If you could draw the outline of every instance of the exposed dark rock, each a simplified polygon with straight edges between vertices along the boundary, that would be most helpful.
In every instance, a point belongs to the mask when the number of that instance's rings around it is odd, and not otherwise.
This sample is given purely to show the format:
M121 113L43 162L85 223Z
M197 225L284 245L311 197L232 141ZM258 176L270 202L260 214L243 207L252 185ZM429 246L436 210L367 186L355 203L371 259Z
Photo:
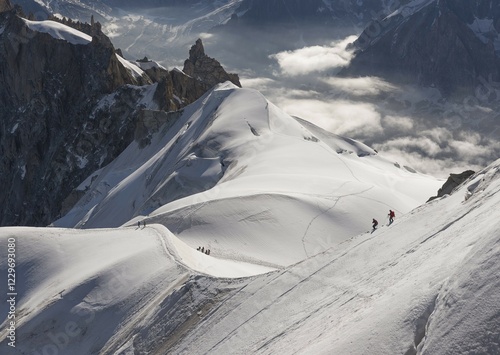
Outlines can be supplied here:
M154 86L140 87L153 82L147 75L138 76L125 67L116 55L112 44L95 23L92 29L94 33L91 43L84 45L76 45L57 39L46 33L34 32L12 11L0 13L0 127L0 204L5 207L0 210L0 225L27 225L38 226L47 225L72 206L78 199L78 190L74 190L85 178L114 159L133 141L142 106L138 105L146 91L154 90ZM175 69L152 77L157 80L155 96L161 109L176 110L194 101L215 84L213 78L224 78L219 70L213 77L205 73L210 83L194 79Z
M193 102L214 86L225 81L230 81L241 88L238 74L227 73L218 61L206 55L202 42L199 38L189 51L189 57L185 62L183 71L176 69L170 71L154 65L144 71L152 81L158 84L155 94L155 101L158 103L160 110L169 111L174 111L179 109L188 104ZM146 64L150 62L146 57L137 62Z
M451 194L451 193L455 188L459 186L464 182L470 177L476 173L470 169L459 174L450 174L449 178L447 180L442 187L438 191L438 192L437 196L431 197L428 201L428 202L433 200L437 198L443 197L444 195Z
M166 131L180 118L183 112L182 110L171 112L160 111L142 110L139 115L138 121L136 127L134 138L139 144L139 147L144 147L149 144L150 144L152 136L154 133L158 132L161 127Z
M12 10L13 7L9 0L0 0L0 12L3 12Z
M189 59L185 60L183 72L198 80L203 82L210 87L212 87L217 84L226 81L230 81L241 88L241 85L237 74L230 74L226 72L218 61L206 55L204 49L201 39L198 39L195 44L191 48L189 52Z

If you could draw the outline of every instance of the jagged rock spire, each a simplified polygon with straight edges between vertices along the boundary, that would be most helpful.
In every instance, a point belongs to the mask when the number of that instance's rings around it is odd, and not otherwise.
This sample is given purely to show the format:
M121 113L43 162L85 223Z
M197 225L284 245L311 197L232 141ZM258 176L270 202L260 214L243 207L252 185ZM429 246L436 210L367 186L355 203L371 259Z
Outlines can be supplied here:
M192 46L189 52L189 61L193 62L194 63L199 59L203 58L207 56L205 53L204 47L201 39L197 39L196 43Z
M227 73L218 61L206 55L203 45L202 40L199 38L189 51L189 59L185 60L183 71L188 75L205 83L210 87L212 87L219 83L230 81L241 88L241 86L238 75L236 74Z

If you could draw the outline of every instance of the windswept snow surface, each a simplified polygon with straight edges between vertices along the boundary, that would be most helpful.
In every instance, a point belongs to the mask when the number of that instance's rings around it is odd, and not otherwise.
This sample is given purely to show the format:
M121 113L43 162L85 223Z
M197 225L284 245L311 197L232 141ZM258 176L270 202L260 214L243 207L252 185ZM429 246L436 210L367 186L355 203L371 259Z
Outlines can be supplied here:
M82 32L60 23L53 21L48 20L44 21L32 21L24 19L23 20L30 29L34 31L50 34L53 38L57 39L64 40L72 44L79 45L86 45L92 41L92 37Z
M173 353L201 354L205 353L318 354L500 354L500 222L497 217L500 206L500 160L484 171L479 185L473 179L452 195L423 206L406 215L389 227L384 227L372 234L364 234L285 270L252 280L243 288L229 295L226 302L172 349Z
M124 67L136 78L143 76L144 74L143 70L134 62L133 63L125 59L119 55L115 54L117 58Z
M17 304L16 323L18 331L18 346L28 345L41 353L49 353L56 337L70 336L72 344L64 347L60 353L69 354L90 354L92 349L100 349L117 332L128 332L139 323L146 322L160 302L186 284L191 277L202 275L229 278L255 275L274 270L267 267L217 259L190 248L174 236L164 226L152 225L144 228L133 227L118 229L80 230L50 228L44 229L21 227L0 229L0 244L5 245L10 238L16 239L16 282ZM16 354L6 345L8 303L2 302L0 306L0 354ZM60 327L64 331L75 321L82 334L67 334L63 336L51 330ZM6 248L1 249L0 270L3 276L7 271ZM5 296L7 292L5 282L0 288Z
M361 143L329 133L307 122L290 117L268 101L257 91L237 88L231 84L222 84L185 109L181 117L169 120L149 137L150 143L142 148L139 142L134 142L114 161L96 176L87 193L67 215L55 222L55 226L88 228L132 225L141 220L164 225L191 247L208 246L217 257L260 263L273 267L293 264L371 228L371 218L376 218L383 224L390 208L400 216L426 201L443 183L431 177L409 172L378 156L375 151Z
M158 63L158 62L150 60L151 61L135 61L135 64L143 70L147 70L155 68L159 69L168 70L163 66Z
M362 234L287 268L258 276L234 279L197 275L189 258L196 258L205 274L209 258L196 251L183 251L174 243L181 243L160 225L139 230L134 227L103 230L69 230L53 228L0 228L0 245L7 245L8 238L16 238L17 336L16 350L20 353L53 352L76 355L94 353L119 354L393 354L498 354L500 350L500 220L500 159L483 171L479 172L452 194L420 207L373 233ZM0 310L0 352L8 354L13 350L7 347L6 332L7 304L2 302ZM0 274L7 275L6 247L0 249ZM282 248L286 253L294 247L286 243ZM6 295L5 282L0 291Z

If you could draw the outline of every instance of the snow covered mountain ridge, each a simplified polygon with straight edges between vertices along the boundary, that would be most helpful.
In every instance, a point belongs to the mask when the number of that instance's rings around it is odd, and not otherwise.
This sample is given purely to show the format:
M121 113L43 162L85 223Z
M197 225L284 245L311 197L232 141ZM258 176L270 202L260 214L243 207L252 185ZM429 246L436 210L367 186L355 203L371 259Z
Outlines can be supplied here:
M0 228L0 239L3 244L12 238L16 239L18 284L17 350L24 352L57 350L69 354L87 354L95 351L114 354L215 353L307 353L324 354L335 353L372 354L403 353L409 354L498 353L500 289L498 281L500 249L500 225L497 214L500 204L500 160L472 177L451 195L434 201L398 218L391 227L382 227L374 233L362 234L284 269L248 278L227 278L266 271L256 266L239 262L237 268L186 246L161 225L148 225L139 229L134 224L126 228L93 230ZM1 313L0 350L8 354L6 324L7 308L2 304ZM3 256L0 260L0 273L5 273L8 267ZM283 244L280 251L289 252L289 244Z
M363 144L322 130L306 121L294 119L269 102L257 91L239 88L227 82L218 86L177 115L150 114L155 123L146 144L136 140L118 158L103 169L88 177L78 189L83 196L69 213L54 223L57 227L104 228L135 224L139 220L163 224L194 249L201 244L212 248L213 254L230 258L238 253L238 259L273 265L290 265L368 229L372 216L383 220L390 207L402 215L426 201L443 182L400 167L378 156L375 151ZM283 244L289 245L289 253L280 253ZM258 239L266 243L266 250L262 251Z

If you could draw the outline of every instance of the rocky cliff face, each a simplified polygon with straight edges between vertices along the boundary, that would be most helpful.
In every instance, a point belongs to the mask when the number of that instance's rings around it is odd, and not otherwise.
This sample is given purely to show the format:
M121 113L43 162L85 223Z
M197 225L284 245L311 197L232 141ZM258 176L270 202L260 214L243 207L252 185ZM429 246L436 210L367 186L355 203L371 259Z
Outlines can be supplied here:
M0 13L3 12L7 11L12 9L12 3L11 5L10 0L0 0Z
M133 132L126 125L131 109L124 110L120 117L98 117L88 120L95 106L103 96L111 93L126 84L138 85L146 83L133 77L119 62L109 41L103 36L95 36L89 45L74 45L62 40L56 40L48 34L31 31L22 20L12 12L0 13L0 28L4 28L0 36L0 183L3 187L0 196L0 203L5 207L0 213L0 224L5 225L45 225L58 213L61 201L82 176L90 173L100 164L105 164L123 149ZM103 142L111 142L108 146Z
M154 65L144 71L153 82L158 84L155 94L155 101L158 103L160 110L169 111L175 111L196 100L215 85L228 81L230 81L241 88L238 74L227 73L217 60L206 55L202 41L199 38L189 51L189 58L185 60L183 71L176 69L170 71ZM145 66L149 65L146 61Z
M498 35L491 37L500 23L500 3L493 1L447 0L435 0L413 13L409 8L404 8L392 16L381 21L371 24L354 44L357 48L357 52L349 67L341 74L360 76L381 76L395 82L412 83L416 82L424 86L436 86L447 97L461 97L472 92L481 81L489 80L498 81L500 77L500 60L496 53L495 43L498 47ZM481 35L482 27L486 26L491 28Z
M0 225L47 225L59 215L62 210L70 208L73 200L69 194L86 177L112 160L133 140L139 113L144 108L155 109L159 108L176 109L190 103L202 95L209 84L192 78L179 71L168 72L155 83L147 75L140 76L125 67L116 55L112 43L100 31L96 31L89 44L74 44L54 38L49 34L30 30L23 19L19 18L13 11L0 13L0 184L3 188L0 193ZM149 103L144 99L149 96L157 97L157 102Z

